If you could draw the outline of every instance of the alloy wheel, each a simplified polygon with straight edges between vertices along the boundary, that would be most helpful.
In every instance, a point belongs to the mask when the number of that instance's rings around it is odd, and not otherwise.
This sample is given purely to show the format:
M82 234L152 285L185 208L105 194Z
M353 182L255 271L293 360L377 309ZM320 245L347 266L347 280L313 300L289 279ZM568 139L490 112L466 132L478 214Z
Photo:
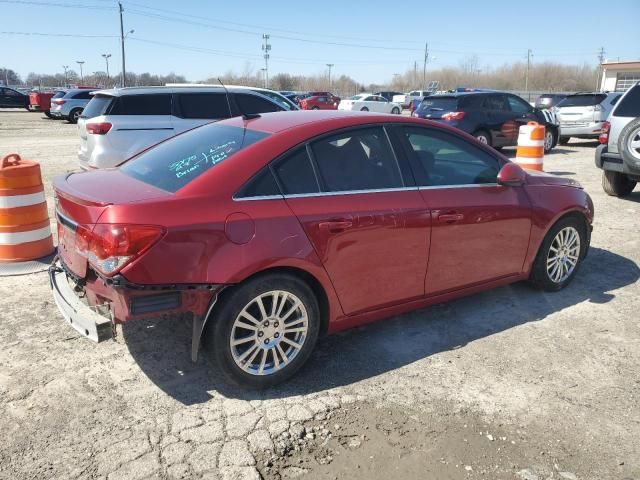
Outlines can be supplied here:
M568 279L573 272L578 262L580 251L580 235L576 228L572 226L567 226L558 232L551 244L549 250L547 257L546 268L549 279L555 283L561 283Z
M249 374L262 376L272 374L285 368L299 353L307 339L309 326L307 309L301 300L293 293L281 290L274 290L259 295L252 299L241 311L236 318L232 326L229 343L233 359L237 366Z
M549 131L548 130L545 134L544 141L544 150L547 151L551 150L553 147L554 136L553 132Z

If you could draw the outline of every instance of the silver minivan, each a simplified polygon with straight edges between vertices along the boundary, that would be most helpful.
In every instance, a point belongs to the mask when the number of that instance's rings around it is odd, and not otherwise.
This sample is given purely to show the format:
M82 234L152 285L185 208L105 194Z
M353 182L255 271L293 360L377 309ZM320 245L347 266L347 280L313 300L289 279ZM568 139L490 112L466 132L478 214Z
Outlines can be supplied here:
M267 96L246 88L206 86L166 86L162 87L130 87L96 92L78 121L80 144L78 155L80 167L86 170L117 166L137 153L159 142L192 128L220 119L247 114L255 114L288 110L298 108L293 105L289 108Z
M559 144L566 144L571 137L586 139L597 139L603 131L603 125L616 103L623 94L619 92L608 93L598 92L582 92L569 95L558 103L554 110L560 123L560 133Z

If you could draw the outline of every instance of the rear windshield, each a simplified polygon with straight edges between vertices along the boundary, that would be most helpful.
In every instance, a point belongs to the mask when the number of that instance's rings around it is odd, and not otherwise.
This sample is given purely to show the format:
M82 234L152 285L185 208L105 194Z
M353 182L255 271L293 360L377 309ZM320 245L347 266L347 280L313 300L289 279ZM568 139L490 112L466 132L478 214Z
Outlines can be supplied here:
M52 97L52 99L55 99L63 97L66 93L66 91L57 91Z
M95 95L90 101L84 109L82 113L82 118L91 118L99 116L104 114L112 101L113 97L108 95Z
M573 107L590 106L594 106L600 104L606 98L606 94L586 94L584 95L571 95L567 97L558 103L556 107Z
M214 124L209 124L177 136L164 142L132 159L121 167L122 172L141 181L166 191L175 192L189 183L217 164L227 159L243 149L270 135L266 133L236 127Z
M456 109L458 100L456 97L440 97L432 96L424 99L421 103L419 109L422 111L428 110L433 111L452 111Z

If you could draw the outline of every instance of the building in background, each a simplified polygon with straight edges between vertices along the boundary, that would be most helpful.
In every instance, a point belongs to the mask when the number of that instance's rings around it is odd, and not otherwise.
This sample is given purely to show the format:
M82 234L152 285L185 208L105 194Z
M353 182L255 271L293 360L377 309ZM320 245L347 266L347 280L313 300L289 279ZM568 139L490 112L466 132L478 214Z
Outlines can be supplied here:
M624 92L634 84L640 80L640 60L638 61L623 61L617 62L607 61L601 64L602 71L600 87L600 91L611 91Z

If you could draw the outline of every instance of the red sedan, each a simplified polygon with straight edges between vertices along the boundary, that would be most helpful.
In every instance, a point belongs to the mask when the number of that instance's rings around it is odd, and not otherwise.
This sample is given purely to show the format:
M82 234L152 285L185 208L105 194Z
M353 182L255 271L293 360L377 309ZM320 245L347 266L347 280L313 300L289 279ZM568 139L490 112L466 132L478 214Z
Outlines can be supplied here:
M538 172L527 172L465 133L429 121L394 115L297 111L225 120L188 131L138 155L118 169L68 174L55 180L60 255L49 271L54 297L63 315L81 334L98 341L111 337L115 324L150 317L169 316L193 322L192 356L195 361L201 340L229 378L245 386L266 387L290 377L307 361L319 336L502 285L527 279L544 290L560 290L571 281L589 248L593 211L592 201L577 182Z
M304 110L337 110L338 106L340 102L340 98L336 97L331 94L325 95L313 95L304 99L300 100L300 108Z

